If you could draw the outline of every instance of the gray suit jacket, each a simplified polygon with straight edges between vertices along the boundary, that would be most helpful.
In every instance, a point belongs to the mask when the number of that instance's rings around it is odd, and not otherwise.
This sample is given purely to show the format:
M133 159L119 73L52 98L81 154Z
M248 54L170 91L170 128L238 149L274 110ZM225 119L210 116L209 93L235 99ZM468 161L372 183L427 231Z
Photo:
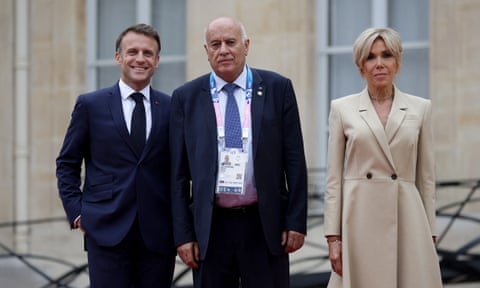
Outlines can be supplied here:
M294 91L290 80L275 73L252 68L253 78L253 94L251 112L252 123L254 172L261 220L267 243L271 252L278 255L284 252L281 242L281 232L288 229L306 234L307 198L307 179L306 164L298 110ZM173 91L170 135L172 166L172 198L175 242L176 246L193 241L198 241L202 260L205 256L208 245L214 202L218 164L217 129L214 110L209 89L209 73L188 83Z

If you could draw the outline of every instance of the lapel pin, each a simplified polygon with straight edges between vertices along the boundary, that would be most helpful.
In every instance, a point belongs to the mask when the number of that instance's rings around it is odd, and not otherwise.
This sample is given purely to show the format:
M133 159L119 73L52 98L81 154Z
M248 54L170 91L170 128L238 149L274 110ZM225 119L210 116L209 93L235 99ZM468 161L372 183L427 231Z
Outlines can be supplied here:
M260 96L264 95L263 94L263 90L262 92L263 87L261 85L258 89L260 90L258 92L257 90L257 95Z

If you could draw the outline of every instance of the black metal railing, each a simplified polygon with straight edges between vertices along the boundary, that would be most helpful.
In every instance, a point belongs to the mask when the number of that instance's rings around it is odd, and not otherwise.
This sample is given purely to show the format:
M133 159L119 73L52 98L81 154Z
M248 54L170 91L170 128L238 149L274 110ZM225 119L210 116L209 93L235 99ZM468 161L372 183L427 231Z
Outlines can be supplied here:
M464 197L440 207L436 210L437 219L442 220L446 220L445 228L439 234L437 241L437 249L439 256L443 282L448 283L475 282L480 282L480 211L468 211L468 205L477 205L479 208L480 196L480 179L469 179L471 180L449 181L437 182L437 195L446 189L452 189L459 193L463 192ZM460 235L455 235L455 224L462 225L467 229L471 235L469 238L464 238ZM453 249L450 245L444 245L450 235L461 240Z
M3 253L0 252L0 261L3 259L13 259L17 260L27 268L31 272L43 279L45 284L37 287L48 288L61 287L74 288L69 285L76 280L78 276L87 272L88 265L86 263L78 265L54 256L34 254L35 253L18 253L16 252L1 241L0 242L0 249ZM66 217L54 217L27 221L23 221L4 223L0 223L0 228L11 228L15 229L21 226L26 226L30 227L42 224L50 224L56 222L66 222ZM45 271L41 262L55 263L62 267L64 271L61 275L51 276Z

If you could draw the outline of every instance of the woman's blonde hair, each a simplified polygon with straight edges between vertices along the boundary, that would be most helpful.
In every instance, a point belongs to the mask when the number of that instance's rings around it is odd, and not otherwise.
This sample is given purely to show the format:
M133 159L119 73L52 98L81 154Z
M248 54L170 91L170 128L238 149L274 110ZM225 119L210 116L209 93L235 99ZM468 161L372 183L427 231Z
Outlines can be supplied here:
M353 47L353 55L354 61L357 66L360 70L367 59L372 47L373 43L379 38L383 40L387 49L390 51L396 60L399 67L401 63L403 50L400 35L396 31L390 28L368 28L361 33L355 41Z

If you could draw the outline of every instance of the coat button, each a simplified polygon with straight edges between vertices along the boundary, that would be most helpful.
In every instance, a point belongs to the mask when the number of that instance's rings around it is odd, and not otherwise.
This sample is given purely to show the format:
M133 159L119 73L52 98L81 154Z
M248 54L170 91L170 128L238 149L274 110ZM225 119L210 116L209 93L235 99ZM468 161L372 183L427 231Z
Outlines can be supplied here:
M396 180L397 179L397 175L396 174L392 174L391 177L392 180Z
M368 179L371 179L372 177L372 173L368 172L366 175L367 180Z

